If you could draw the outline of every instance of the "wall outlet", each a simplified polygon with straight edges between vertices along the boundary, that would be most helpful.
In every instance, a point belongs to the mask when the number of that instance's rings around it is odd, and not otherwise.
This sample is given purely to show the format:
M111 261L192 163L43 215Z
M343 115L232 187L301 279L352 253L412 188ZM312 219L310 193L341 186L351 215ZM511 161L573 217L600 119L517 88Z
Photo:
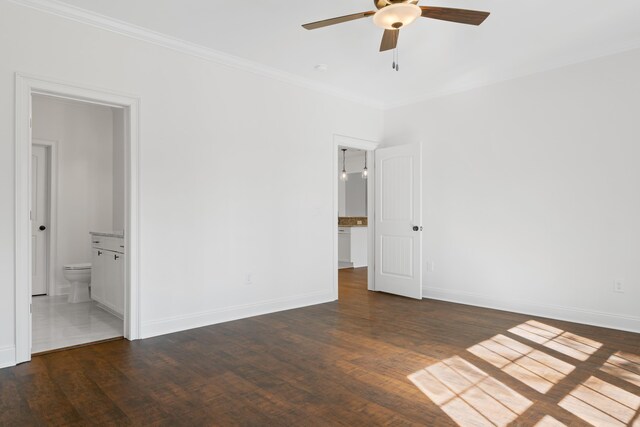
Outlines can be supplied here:
M246 285L250 285L253 284L253 274L250 273L246 275L245 279L245 283Z
M435 267L433 261L427 261L427 272L433 272Z
M613 291L619 293L624 293L624 286L622 282L623 281L615 281L614 284Z

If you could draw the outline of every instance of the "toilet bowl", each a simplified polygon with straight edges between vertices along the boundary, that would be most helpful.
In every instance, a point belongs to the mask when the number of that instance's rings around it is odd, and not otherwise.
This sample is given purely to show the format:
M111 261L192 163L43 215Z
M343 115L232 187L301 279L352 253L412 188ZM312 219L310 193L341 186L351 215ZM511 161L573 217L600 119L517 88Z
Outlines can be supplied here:
M83 263L81 264L68 264L63 267L64 278L69 281L71 285L68 301L70 303L74 303L87 302L91 300L89 290L89 285L91 281L91 263Z

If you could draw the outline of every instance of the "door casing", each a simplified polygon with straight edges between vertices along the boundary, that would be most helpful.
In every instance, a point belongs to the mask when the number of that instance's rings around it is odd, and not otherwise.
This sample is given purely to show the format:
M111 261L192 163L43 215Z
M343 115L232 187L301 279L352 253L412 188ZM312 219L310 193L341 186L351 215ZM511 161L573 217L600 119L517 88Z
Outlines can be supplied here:
M140 338L140 318L139 251L140 245L139 222L139 121L140 99L134 96L112 91L81 86L56 80L16 73L15 122L15 263L15 364L31 360L31 228L30 213L31 187L32 95L37 94L120 108L125 112L126 135L125 143L125 251L127 258L125 277L125 302L124 331L125 338L132 340Z

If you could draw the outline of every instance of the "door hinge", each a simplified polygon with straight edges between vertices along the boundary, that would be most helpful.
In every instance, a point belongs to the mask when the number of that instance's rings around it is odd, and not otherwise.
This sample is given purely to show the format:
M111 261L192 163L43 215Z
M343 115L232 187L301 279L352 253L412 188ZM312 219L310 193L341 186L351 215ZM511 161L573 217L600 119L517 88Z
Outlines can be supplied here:
M32 127L32 117L30 117L29 124L30 130Z

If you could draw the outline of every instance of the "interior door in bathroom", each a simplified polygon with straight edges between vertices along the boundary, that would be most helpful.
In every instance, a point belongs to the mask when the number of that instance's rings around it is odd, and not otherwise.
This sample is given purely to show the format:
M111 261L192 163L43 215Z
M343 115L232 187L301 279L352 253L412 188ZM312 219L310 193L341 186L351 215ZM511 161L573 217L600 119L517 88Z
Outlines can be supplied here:
M31 210L32 248L32 295L43 295L48 293L48 263L49 231L49 169L47 148L40 145L32 145L32 191Z

